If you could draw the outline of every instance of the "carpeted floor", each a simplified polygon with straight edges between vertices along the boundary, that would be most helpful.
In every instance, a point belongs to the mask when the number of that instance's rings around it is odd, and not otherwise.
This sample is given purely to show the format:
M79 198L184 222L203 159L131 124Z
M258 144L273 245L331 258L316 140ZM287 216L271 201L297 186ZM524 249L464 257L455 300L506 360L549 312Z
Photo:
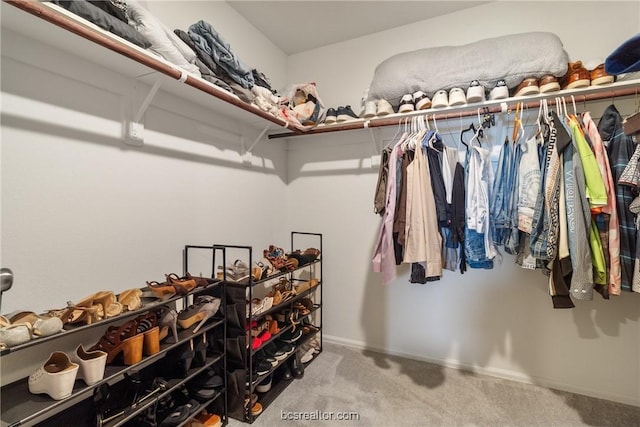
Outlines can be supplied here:
M303 379L294 381L252 424L257 427L288 426L475 426L595 426L640 427L640 407L636 407L513 381L505 380L412 360L325 343L323 353L307 368ZM230 419L230 426L236 427L244 424ZM343 413L352 420L337 420ZM334 417L318 421L318 416Z

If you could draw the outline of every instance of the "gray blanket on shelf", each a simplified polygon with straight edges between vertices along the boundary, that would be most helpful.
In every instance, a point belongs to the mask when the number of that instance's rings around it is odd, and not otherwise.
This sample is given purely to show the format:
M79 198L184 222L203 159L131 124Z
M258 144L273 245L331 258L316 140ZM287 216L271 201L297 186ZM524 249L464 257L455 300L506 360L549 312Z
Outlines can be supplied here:
M540 77L546 74L552 74L560 78L567 72L568 56L564 49L561 41L555 34L546 32L532 32L485 39L467 45L435 47L397 54L387 59L377 66L369 89L368 100L385 99L396 106L403 95L421 90L431 96L438 90L460 87L466 90L472 80L477 80L489 90L502 78L510 89L515 87L526 77Z

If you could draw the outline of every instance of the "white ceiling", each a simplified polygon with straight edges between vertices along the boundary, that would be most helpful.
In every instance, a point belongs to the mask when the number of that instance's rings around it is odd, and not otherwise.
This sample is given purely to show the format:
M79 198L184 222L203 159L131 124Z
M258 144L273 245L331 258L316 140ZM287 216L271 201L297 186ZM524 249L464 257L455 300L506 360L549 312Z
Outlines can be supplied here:
M489 1L371 1L352 0L348 1L314 0L280 1L248 1L228 0L229 4L278 47L288 55L347 40L450 13L482 4Z

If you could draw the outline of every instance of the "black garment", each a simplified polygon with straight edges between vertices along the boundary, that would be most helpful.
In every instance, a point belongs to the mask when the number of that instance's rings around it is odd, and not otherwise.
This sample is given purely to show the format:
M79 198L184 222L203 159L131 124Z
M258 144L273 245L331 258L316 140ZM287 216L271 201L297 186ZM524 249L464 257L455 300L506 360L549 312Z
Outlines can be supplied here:
M383 216L385 211L386 199L386 191L389 168L389 159L392 148L386 147L381 154L381 161L376 188L374 196L374 213Z
M427 147L427 157L432 188L435 201L436 212L439 225L439 227L448 226L447 215L446 191L444 183L441 164L442 162L441 158L442 153L432 148Z
M466 215L465 208L465 174L464 169L460 163L456 163L452 191L451 218L451 222L449 226L451 231L451 240L460 244L460 271L463 275L466 270L466 257L464 248Z
M637 189L626 185L619 185L619 180L635 149L633 138L625 135L622 126L622 118L615 106L610 104L604 111L598 125L598 131L606 147L614 183L620 231L621 290L631 291L636 253L636 245L637 231L635 225L635 216L629 209L629 205L637 195Z
M85 19L112 33L125 39L145 49L149 48L151 45L150 41L131 26L118 19L86 0L51 0L51 2L56 4Z

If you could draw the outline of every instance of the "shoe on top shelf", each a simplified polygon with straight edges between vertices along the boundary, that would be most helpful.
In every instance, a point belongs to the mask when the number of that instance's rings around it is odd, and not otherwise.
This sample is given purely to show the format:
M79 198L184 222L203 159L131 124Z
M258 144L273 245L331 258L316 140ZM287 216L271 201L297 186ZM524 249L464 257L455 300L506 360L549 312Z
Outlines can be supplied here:
M425 93L421 91L418 91L413 94L413 101L416 110L421 110L428 109L431 107L432 103L430 99Z
M338 122L342 122L360 118L353 112L353 111L349 105L343 107L342 106L338 107L337 112L337 117L336 121Z
M324 123L328 124L332 124L336 122L337 118L337 113L335 109L330 107L327 111L325 118Z
M393 114L394 112L392 105L386 100L385 99L381 99L376 102L377 110L377 116L385 116L389 114Z
M538 83L539 85L539 89L540 93L546 93L558 91L561 89L560 85L557 78L552 75L545 75L540 78Z
M499 80L496 84L496 86L492 88L489 94L489 100L497 100L504 99L509 97L509 91L507 86L504 80Z
M614 82L614 77L606 72L605 68L604 63L601 63L595 67L590 71L590 75L591 85L602 85L609 84Z
M376 115L376 103L373 101L365 101L364 106L362 117L366 119L370 119Z
M461 88L452 88L449 92L449 106L457 106L464 105L467 103L465 93Z
M573 89L587 87L591 84L589 71L584 67L581 61L575 61L577 62L570 63L567 72L562 80L562 89Z
M472 103L481 102L485 101L485 92L484 87L480 84L478 80L473 80L470 84L469 88L467 89L466 98L466 103Z
M533 95L540 93L540 89L538 85L538 80L534 77L528 77L523 80L516 88L514 92L514 97Z
M444 90L439 90L434 94L432 102L432 108L443 108L449 106L448 95L446 91Z
M406 113L414 111L415 109L413 98L414 97L410 94L405 94L401 99L398 109L398 113Z

